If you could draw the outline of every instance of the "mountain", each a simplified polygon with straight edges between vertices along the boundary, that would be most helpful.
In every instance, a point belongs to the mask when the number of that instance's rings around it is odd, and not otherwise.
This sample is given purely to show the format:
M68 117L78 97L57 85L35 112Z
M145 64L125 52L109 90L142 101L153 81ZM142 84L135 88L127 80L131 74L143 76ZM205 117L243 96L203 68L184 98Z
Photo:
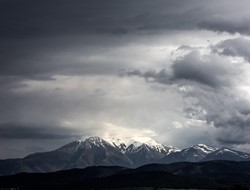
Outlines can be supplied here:
M163 163L181 162L185 161L190 162L198 162L203 160L209 155L217 150L219 148L209 146L202 144L197 144L199 145L195 145L189 148L184 149L180 151L172 152L174 153L169 154L162 158L160 162ZM212 160L216 160L216 158L214 159L210 159Z
M160 189L164 188L185 189L246 189L250 188L250 162L218 161L209 161L207 162L198 162L194 163L188 162L181 162L169 164L152 164L146 165L133 169L123 167L103 166L90 167L83 169L74 169L61 171L50 173L22 173L10 176L4 176L0 177L0 186L7 189L15 187L20 187L20 189L91 189Z
M110 137L105 139L105 140L111 144L112 144L124 152L128 152L132 153L133 152L137 152L143 145L147 145L148 149L149 147L150 149L161 153L168 154L171 152L179 151L179 149L175 147L163 145L151 138L147 137L131 138L126 139L122 139Z
M162 163L185 162L198 162L202 161L221 160L244 161L250 161L250 154L238 151L223 147L220 148L208 146L203 144L199 144L193 146L189 148L184 149L180 151L174 152L171 154L169 154L162 158L159 162Z
M208 155L207 154L206 158L202 160L204 161L217 160L228 160L241 161L250 160L250 154L234 150L228 148L222 147L223 148L219 148L212 152Z
M99 137L91 137L84 140L80 140L69 143L58 149L48 152L37 153L29 155L21 159L14 159L0 160L0 175L10 175L22 172L37 173L51 172L75 168L85 168L91 166L119 166L133 168L152 163L162 163L185 162L197 162L213 160L223 160L246 161L250 161L250 154L237 151L222 147L223 148L218 148L200 144L181 150L171 146L165 146L150 138L135 138L125 139L108 138L104 139Z
M129 158L133 161L135 167L136 166L145 165L145 164L158 162L161 159L165 156L173 152L179 151L180 150L176 148L171 146L167 146L163 145L156 141L148 137L143 137L139 138L135 138L137 139L132 138L125 140L124 140L112 138L105 139L111 144L112 144L119 149Z
M81 168L89 166L98 165L102 165L111 166L113 165L126 166L128 167L133 165L132 161L127 157L118 149L108 142L99 137L90 137L84 141L82 140L76 141L66 145L56 150L55 151L55 152L60 153L72 155L71 156L70 164L66 167L69 168Z
M6 165L7 160L0 161L0 175L7 175L22 172L49 172L67 169L76 168L85 168L89 166L96 166L100 165L111 166L121 166L132 167L133 165L132 161L118 149L106 141L98 137L91 137L83 141L84 140L80 140L72 142L60 148L53 151L33 154L27 156L22 159L13 160L11 164L13 166Z

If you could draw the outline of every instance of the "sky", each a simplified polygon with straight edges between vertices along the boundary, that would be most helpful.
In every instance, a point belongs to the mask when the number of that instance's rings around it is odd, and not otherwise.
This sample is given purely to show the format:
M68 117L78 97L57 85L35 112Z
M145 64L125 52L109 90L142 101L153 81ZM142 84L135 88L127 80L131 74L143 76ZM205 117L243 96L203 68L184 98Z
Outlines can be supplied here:
M0 0L0 145L0 159L22 157L35 152L50 151L72 141L92 136L128 138L129 137L150 137L164 144L184 148L200 143L216 146L225 146L250 153L250 7L250 2L246 0L222 0L218 1L188 0L51 0Z

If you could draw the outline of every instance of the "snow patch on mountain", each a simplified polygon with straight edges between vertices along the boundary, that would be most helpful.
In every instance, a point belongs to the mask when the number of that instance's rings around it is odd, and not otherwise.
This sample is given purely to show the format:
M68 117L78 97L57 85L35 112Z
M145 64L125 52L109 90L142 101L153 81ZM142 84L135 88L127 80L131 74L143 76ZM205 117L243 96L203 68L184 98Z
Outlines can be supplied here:
M128 152L140 151L143 148L147 149L149 148L155 150L159 152L164 152L169 153L179 151L179 149L171 146L167 146L163 145L155 140L149 137L132 137L124 139L120 138L109 137L104 139L106 140L106 141L115 146L119 148L121 151L125 152L129 151ZM148 146L143 146L143 145L147 145Z
M230 154L238 156L242 158L246 159L250 158L250 155L246 153L233 150L232 150L228 148L223 147L219 149L217 150L219 151L216 151L215 155L218 155L226 153L230 153Z
M143 144L147 144L149 146L161 144L157 142L149 137L137 137L123 138L107 137L109 138L104 138L105 140L111 144L113 144L117 146L121 144L125 144L126 146L127 147L133 144L136 147L138 147L142 145Z
M206 144L196 144L198 145L194 145L192 148L200 150L205 153L208 154L213 152L217 150L218 148L213 147L205 145Z

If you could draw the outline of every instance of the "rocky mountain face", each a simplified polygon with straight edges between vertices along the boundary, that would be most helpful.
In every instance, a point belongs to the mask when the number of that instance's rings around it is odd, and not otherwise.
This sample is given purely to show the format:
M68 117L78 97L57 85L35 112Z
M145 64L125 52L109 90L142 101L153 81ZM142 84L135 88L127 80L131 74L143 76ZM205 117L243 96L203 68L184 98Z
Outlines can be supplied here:
M171 152L175 152L180 151L179 149L171 146L165 146L150 138L136 139L130 139L126 141L118 139L111 138L106 140L116 147L126 156L133 162L133 166L135 167L143 165L150 163L155 163L157 162L165 156L171 153Z
M174 152L170 154L167 155L160 160L160 163L165 163L182 162L186 161L187 162L197 162L214 160L245 161L250 161L250 154L238 151L223 147L217 148L219 147L213 147L202 144L198 144L193 146L189 148L184 149L180 151Z
M37 173L50 172L75 168L85 168L89 166L120 166L133 168L151 163L166 163L181 162L185 161L190 162L197 162L213 160L250 161L250 154L229 149L224 147L220 148L212 147L206 145L200 144L181 150L171 146L165 146L150 138L138 139L127 139L126 141L119 139L110 138L105 140L99 137L91 137L85 140L80 140L72 142L60 148L53 151L33 154L27 156L21 159L14 159L0 160L0 175L9 175L22 172L39 172Z

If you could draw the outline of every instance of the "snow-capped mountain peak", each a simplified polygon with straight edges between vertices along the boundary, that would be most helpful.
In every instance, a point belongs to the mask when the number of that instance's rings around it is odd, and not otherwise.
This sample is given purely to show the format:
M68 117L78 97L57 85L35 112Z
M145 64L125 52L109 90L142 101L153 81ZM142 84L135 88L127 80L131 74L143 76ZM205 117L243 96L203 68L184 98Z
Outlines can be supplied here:
M192 148L200 150L203 152L208 154L213 152L217 150L219 148L217 148L203 144L196 144L198 145L194 145Z
M155 150L158 152L166 152L167 154L171 152L179 151L179 149L171 146L166 146L149 137L137 137L123 138L125 139L119 138L109 137L104 139L106 140L106 141L118 148L122 151L125 152L132 152L141 150L142 148L146 149L150 149ZM147 146L144 146L145 145Z
M90 137L85 140L85 142L87 142L93 144L97 146L103 146L103 145L108 143L103 139L99 137L95 136L96 137Z
M74 153L82 149L90 149L94 147L101 147L112 146L114 146L108 143L110 142L107 142L101 138L96 136L94 137L90 137L84 140L80 140L74 141L56 150L59 151L70 153Z
M142 145L142 144L146 144L150 146L152 144L157 144L157 142L154 142L154 140L148 137L136 137L124 138L116 137L118 138L112 137L107 137L109 138L104 138L105 140L111 144L116 145L114 146L119 146L121 144L127 145L125 146L128 147L133 144L135 146L133 147L138 147Z

